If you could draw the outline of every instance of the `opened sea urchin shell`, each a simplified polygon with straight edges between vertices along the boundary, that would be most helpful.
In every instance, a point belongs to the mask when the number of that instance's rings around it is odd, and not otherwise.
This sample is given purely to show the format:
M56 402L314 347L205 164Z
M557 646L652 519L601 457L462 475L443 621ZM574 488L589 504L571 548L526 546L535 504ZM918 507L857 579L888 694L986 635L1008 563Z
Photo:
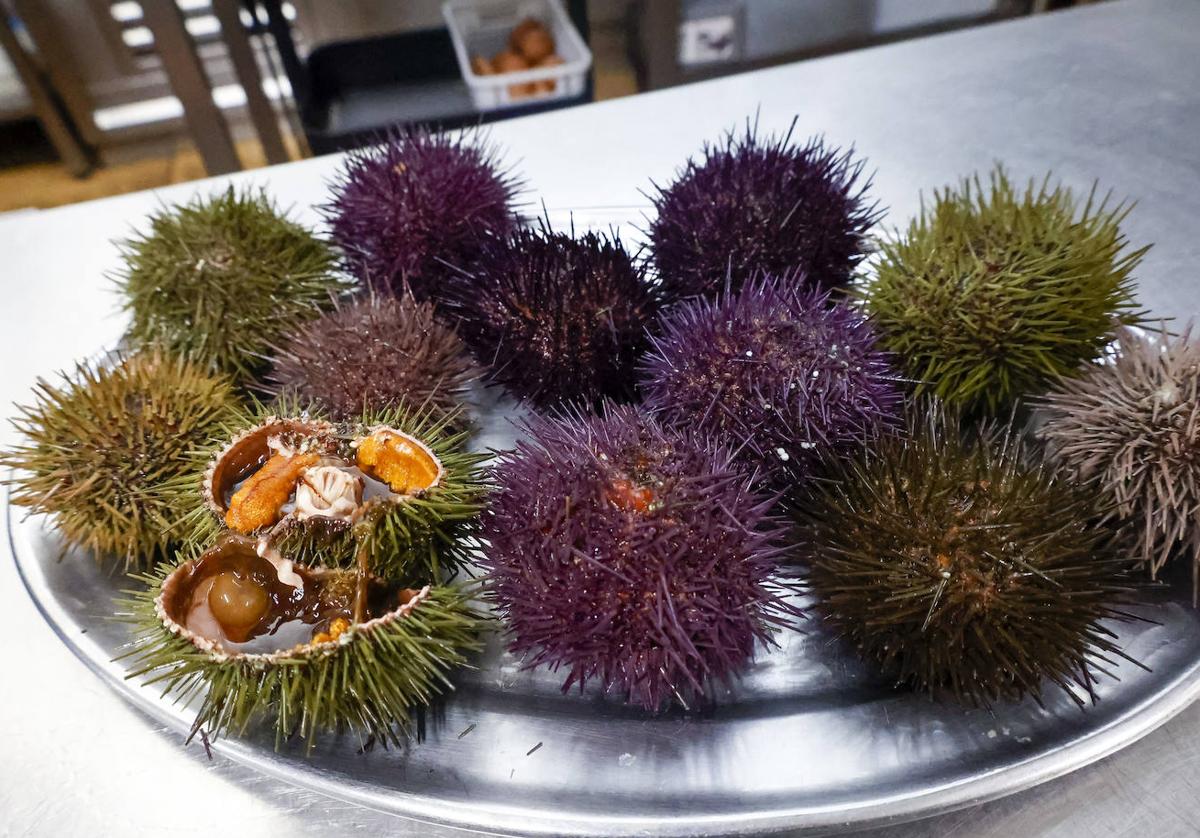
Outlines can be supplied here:
M434 421L396 409L365 417L360 421L335 424L306 414L264 415L248 421L212 454L199 489L203 509L193 516L192 547L207 544L222 527L258 539L260 554L283 553L303 563L336 567L363 561L375 573L412 582L437 581L463 563L483 489L477 466L482 457L460 451L461 437L445 430L453 415Z
M269 559L260 556L254 539L227 532L200 556L146 579L153 584L132 601L132 616L142 627L130 656L136 661L135 674L149 674L169 692L184 696L204 693L193 729L211 736L243 732L257 717L273 717L277 743L296 732L311 742L319 731L346 728L388 743L400 741L411 729L415 710L449 687L448 672L466 662L466 655L478 647L477 616L470 606L468 590L427 585L414 589L355 571L311 567L280 557Z

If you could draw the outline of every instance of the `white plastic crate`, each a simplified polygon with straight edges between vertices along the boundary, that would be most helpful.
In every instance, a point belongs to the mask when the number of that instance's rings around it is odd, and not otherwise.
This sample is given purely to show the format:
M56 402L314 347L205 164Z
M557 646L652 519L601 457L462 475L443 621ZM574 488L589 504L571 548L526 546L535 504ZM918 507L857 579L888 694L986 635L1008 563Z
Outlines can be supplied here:
M587 74L592 62L592 54L573 24L559 0L448 0L442 7L462 75L471 93L475 107L480 110L493 110L577 96L583 92ZM493 75L479 75L471 69L471 56L478 55L489 58L506 48L510 32L525 18L533 18L542 22L553 36L557 54L565 61L561 65ZM555 81L554 90L513 97L509 87L547 80Z

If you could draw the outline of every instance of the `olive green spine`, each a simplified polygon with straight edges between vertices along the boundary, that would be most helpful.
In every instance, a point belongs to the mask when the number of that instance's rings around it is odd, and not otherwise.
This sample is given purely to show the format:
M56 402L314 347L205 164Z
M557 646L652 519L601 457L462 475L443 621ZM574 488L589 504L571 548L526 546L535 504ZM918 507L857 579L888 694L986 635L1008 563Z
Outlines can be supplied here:
M134 625L137 634L122 658L128 662L127 678L139 679L181 702L200 701L191 735L203 732L208 738L244 734L252 723L264 718L272 720L277 748L293 735L302 737L310 751L322 733L348 730L370 741L398 745L411 736L417 711L454 687L449 676L454 669L469 665L470 656L481 648L482 615L472 606L473 586L432 586L427 597L406 616L351 628L332 649L308 648L281 660L267 661L251 658L223 658L201 650L163 625L154 603L173 567L165 564L152 573L138 577L147 587L129 593L118 616Z
M198 196L187 204L162 208L150 217L148 231L120 242L123 265L114 276L132 320L126 337L133 345L161 344L212 369L232 373L241 384L254 384L264 371L273 345L298 325L331 308L336 297L344 292L348 284L334 273L337 258L329 245L281 212L262 190L238 191L232 187L211 197Z
M856 292L880 331L883 346L894 353L919 395L932 394L952 405L993 414L1003 412L1021 396L1039 392L1058 377L1072 374L1081 363L1097 358L1111 342L1119 325L1140 322L1131 275L1149 247L1131 250L1120 227L1132 206L1098 197L1094 186L1081 206L1069 188L1051 185L1049 174L1039 186L1031 181L1023 192L1015 188L1002 167L994 169L986 186L978 175L962 181L956 189L934 190L932 207L924 205L904 235L882 243L875 269Z
M180 518L172 488L191 473L193 449L203 444L238 407L233 385L226 375L213 375L185 360L155 349L98 362L77 364L73 374L61 373L59 383L38 380L33 405L19 407L20 416L13 423L23 440L0 456L0 464L11 467L12 504L48 515L67 543L92 551L98 559L113 554L128 566L150 567L188 527Z

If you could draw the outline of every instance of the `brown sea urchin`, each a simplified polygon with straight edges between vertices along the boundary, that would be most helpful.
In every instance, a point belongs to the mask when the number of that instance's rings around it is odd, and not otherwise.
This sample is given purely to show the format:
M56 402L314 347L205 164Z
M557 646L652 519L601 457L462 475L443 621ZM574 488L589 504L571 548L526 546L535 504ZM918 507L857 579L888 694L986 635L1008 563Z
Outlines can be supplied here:
M917 405L906 435L884 438L854 458L840 463L832 479L818 483L802 511L811 585L822 617L863 658L900 683L973 706L1040 696L1045 684L1055 684L1082 706L1085 696L1095 697L1095 679L1121 652L1104 620L1122 616L1119 609L1127 594L1123 575L1126 564L1113 548L1111 535L1094 525L1097 509L1093 493L1068 483L1051 469L1033 462L1017 431L1004 425L964 429L957 418L935 405Z
M444 416L460 409L470 384L480 373L454 331L435 320L433 304L416 302L409 294L381 299L373 296L355 300L300 326L284 337L275 353L266 386L276 395L288 393L302 402L311 403L338 420L360 416L366 410L374 411L401 404L430 409Z
M1145 335L1127 329L1119 335L1119 353L1109 362L1087 366L1077 377L1061 380L1039 404L1045 417L1037 432L1046 443L1051 457L1076 480L1093 488L1112 503L1106 518L1119 526L1135 556L1154 578L1177 550L1200 573L1200 342L1189 330L1173 338L1164 329L1159 335Z

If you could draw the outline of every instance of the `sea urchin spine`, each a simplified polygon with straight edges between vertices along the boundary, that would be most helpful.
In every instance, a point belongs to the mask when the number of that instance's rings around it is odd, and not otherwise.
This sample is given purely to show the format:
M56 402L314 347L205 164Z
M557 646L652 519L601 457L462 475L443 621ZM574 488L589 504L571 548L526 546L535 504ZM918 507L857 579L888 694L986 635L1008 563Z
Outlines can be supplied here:
M1091 492L1066 483L1049 468L1033 463L1015 429L989 426L965 432L956 418L935 405L918 405L907 435L886 438L842 465L832 480L820 482L802 512L812 588L826 623L847 639L860 657L879 666L883 673L920 691L948 695L970 706L1041 696L1044 683L1056 684L1082 706L1081 692L1095 699L1095 673L1107 672L1113 656L1124 657L1104 619L1124 616L1118 610L1128 594L1123 582L1124 563L1112 548L1110 535L1093 525L1097 509Z
M863 162L814 138L802 145L792 143L795 119L787 132L776 138L759 137L756 125L748 125L742 136L729 131L718 145L706 145L700 160L690 160L669 186L656 188L652 199L656 213L649 230L652 257L668 300L718 293L728 285L735 291L758 270L777 274L825 288L845 285L867 250L867 234L880 214L865 194L871 183L862 176Z
M758 643L769 643L774 628L785 623L790 611L772 582L776 558L785 547L784 528L771 514L772 498L754 493L746 475L731 463L728 452L661 426L634 408L611 408L600 418L534 419L518 449L501 454L495 470L498 487L484 520L485 548L481 564L490 572L490 590L510 628L512 651L526 655L526 667L545 665L569 669L563 690L595 680L604 688L650 711L674 701L686 706L716 683L728 681L746 669Z

